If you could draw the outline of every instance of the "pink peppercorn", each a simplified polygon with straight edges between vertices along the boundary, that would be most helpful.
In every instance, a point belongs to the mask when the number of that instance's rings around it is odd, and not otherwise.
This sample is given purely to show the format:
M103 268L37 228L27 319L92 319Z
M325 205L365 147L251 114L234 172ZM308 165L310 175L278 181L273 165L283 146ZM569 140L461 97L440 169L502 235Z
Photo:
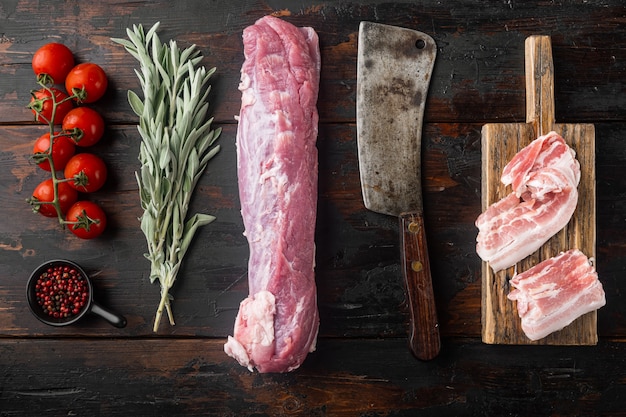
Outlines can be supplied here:
M79 314L86 305L89 294L89 287L85 278L74 268L66 266L56 266L49 268L40 275L35 285L35 293L38 304L42 307L44 313L51 317L58 318L69 318Z

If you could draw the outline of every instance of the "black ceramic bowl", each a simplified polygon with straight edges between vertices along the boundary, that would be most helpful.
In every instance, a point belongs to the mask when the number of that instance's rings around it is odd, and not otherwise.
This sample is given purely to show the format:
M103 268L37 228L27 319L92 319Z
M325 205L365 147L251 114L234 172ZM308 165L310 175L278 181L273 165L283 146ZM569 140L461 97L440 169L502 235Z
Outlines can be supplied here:
M28 281L27 288L27 297L30 309L37 319L48 325L57 327L70 325L77 322L88 313L93 313L100 316L116 327L122 328L126 326L126 318L103 308L96 303L93 298L93 286L91 280L82 268L75 263L68 260L51 260L42 264L33 271ZM74 271L77 275L77 279L84 281L85 285L84 287L88 293L84 305L77 311L71 312L65 317L54 317L48 314L42 305L40 305L37 295L37 283L41 277L58 267L66 267Z

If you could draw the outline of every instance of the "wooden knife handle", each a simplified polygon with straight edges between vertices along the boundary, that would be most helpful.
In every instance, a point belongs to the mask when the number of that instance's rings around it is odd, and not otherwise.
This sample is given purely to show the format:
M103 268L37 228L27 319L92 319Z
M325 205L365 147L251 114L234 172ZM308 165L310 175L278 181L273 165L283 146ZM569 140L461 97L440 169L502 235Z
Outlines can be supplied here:
M401 242L403 276L405 280L410 311L410 323L409 342L411 350L418 359L429 360L437 356L440 350L440 336L429 261L424 225L423 212L402 212L399 217Z

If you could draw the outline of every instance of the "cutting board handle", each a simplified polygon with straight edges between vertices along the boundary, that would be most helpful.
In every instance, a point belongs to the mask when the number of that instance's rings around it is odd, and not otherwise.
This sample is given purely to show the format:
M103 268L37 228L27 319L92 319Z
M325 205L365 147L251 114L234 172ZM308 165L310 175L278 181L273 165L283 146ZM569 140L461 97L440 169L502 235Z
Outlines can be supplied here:
M409 344L412 352L419 360L430 360L437 356L440 350L440 336L429 261L423 215L421 212L413 211L401 213L399 217L402 255L402 270L406 285L411 317L410 326Z
M555 122L554 77L551 41L550 36L540 35L535 35L528 37L525 41L525 64L526 86L526 122L534 124L536 136L543 135L551 131Z

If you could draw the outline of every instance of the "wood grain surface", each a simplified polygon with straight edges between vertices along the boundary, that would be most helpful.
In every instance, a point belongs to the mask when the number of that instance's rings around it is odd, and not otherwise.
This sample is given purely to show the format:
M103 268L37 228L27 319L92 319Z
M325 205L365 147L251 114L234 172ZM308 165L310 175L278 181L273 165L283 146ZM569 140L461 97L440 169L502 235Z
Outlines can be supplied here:
M162 415L263 416L623 416L626 409L626 291L624 245L626 233L626 13L622 0L593 0L568 2L467 0L451 2L326 1L292 0L66 1L0 0L0 321L0 416L158 416ZM475 219L481 211L481 128L488 123L525 123L524 39L535 34L551 35L554 64L555 119L560 123L595 125L596 259L608 304L597 313L598 344L594 346L501 346L481 342L481 262L475 252ZM224 338L231 333L238 304L247 294L246 272L248 252L240 216L235 161L236 120L241 98L237 88L243 56L241 30L270 12L300 26L312 26L319 33L322 57L319 109L319 196L316 238L316 277L321 324L317 349L297 371L282 375L250 373L223 353ZM127 90L139 91L135 61L109 38L122 37L132 24L150 25L161 21L160 38L199 46L207 67L217 67L210 99L216 127L222 127L221 150L202 177L190 210L216 215L217 220L197 233L172 292L176 326L152 333L152 322L159 298L158 287L149 283L144 239L139 227L140 206L134 174L138 166L139 138L137 120L126 101ZM367 211L362 203L356 147L355 106L358 24L365 19L427 32L437 43L438 51L426 106L422 143L424 212L441 338L441 354L428 363L414 359L408 348L408 313L401 273L397 219ZM109 73L110 83L105 97L95 105L107 122L106 137L94 149L108 164L110 175L105 187L93 195L110 217L109 229L99 240L78 241L52 221L31 213L25 201L45 175L29 159L33 141L43 132L25 106L35 85L29 61L37 48L51 41L63 42L74 51L78 62L95 61ZM128 327L118 330L94 315L69 328L53 329L38 322L29 312L24 291L30 271L50 258L68 258L81 264L94 279L96 300L128 317Z
M567 225L534 253L509 268L496 272L484 261L482 267L482 322L483 326L482 340L487 343L520 344L592 345L597 343L597 312L593 311L582 316L565 328L537 341L528 340L522 329L516 303L506 299L510 291L509 279L541 262L573 248L578 248L595 262L596 251L595 132L593 124L555 124L554 69L550 36L535 36L525 39L526 103L526 123L504 124L485 124L482 130L482 210L511 193L511 187L503 184L500 179L504 168L516 153L540 136L554 131L561 135L573 150L580 165L581 176L578 188L578 201L576 210Z

